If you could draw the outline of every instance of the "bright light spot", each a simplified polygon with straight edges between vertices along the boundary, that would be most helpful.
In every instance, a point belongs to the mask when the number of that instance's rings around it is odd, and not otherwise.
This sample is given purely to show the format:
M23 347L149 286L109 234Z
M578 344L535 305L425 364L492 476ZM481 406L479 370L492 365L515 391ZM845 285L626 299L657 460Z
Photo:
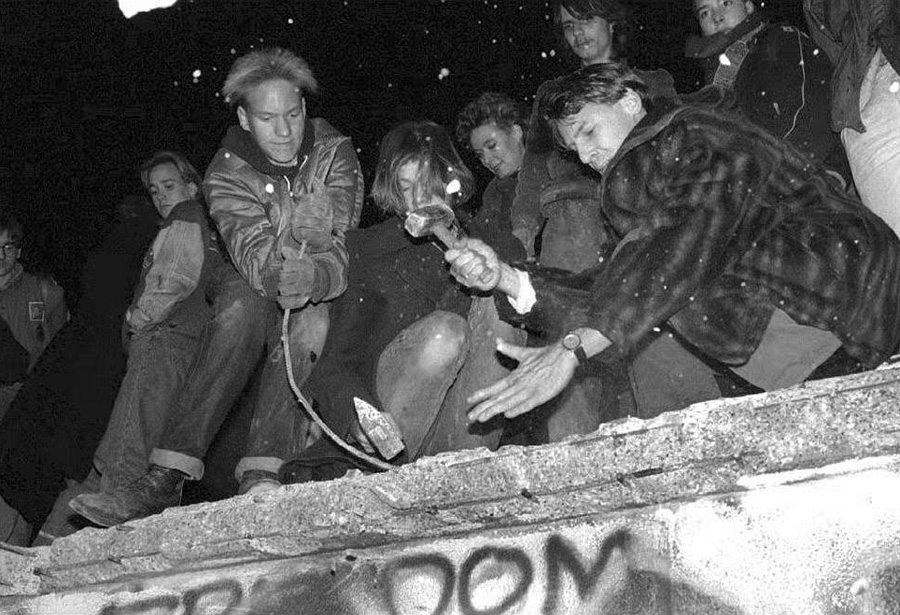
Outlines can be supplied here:
M555 57L556 53L555 49L552 49L549 54L551 57Z
M120 10L126 18L132 17L138 13L148 11L159 8L167 8L173 6L177 0L118 0Z
M541 57L544 59L546 59L548 56L546 52L541 52Z
M273 184L269 183L267 183L265 187L265 189L266 193L270 194L274 193L274 188Z
M813 55L816 56L820 53L820 49L817 48L813 50Z
M731 66L731 62L729 58L723 52L718 58L721 65L726 66Z
M293 18L288 18L287 23L289 24L293 24L294 22Z
M900 92L900 81L894 81L889 87L889 92L894 94L898 93L899 90Z
M202 74L201 70L199 69L195 69L192 74L192 77L196 79L198 79Z
M450 72L448 68L441 68L438 75L438 80L442 80L450 75Z
M445 190L447 194L454 194L458 193L461 189L461 184L458 179L454 179L448 183Z
M236 49L235 48L231 48L230 50L230 54L233 55L237 54L236 53Z

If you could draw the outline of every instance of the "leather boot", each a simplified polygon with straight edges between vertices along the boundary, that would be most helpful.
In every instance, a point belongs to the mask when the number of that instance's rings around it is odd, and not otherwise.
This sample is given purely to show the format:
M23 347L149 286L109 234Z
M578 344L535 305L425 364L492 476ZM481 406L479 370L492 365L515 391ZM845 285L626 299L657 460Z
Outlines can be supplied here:
M81 494L68 502L71 509L92 522L102 527L109 527L162 512L166 508L180 504L183 484L186 475L177 470L151 464L148 473L125 487L110 493Z

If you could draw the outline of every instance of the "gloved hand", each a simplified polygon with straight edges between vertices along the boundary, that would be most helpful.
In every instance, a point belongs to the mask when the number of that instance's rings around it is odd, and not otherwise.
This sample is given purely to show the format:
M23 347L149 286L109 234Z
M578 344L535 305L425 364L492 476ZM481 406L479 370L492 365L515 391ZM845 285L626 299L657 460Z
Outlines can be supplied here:
M333 212L331 203L326 196L327 192L321 190L296 195L293 199L293 210L291 224L292 235L299 244L306 242L308 251L313 253L329 251L332 246Z
M278 297L278 303L284 309L296 309L305 306L308 302L312 293L315 280L315 264L312 259L305 255L301 256L300 251L290 246L284 246L282 250L283 262L279 272Z

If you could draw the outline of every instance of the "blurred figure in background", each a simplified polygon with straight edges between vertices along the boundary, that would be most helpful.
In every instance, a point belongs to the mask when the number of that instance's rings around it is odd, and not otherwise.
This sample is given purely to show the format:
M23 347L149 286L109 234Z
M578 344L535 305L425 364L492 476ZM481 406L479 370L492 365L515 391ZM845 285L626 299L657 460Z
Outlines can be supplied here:
M883 219L900 237L900 73L900 3L895 0L803 0L804 11L811 35L831 60L835 71L831 87L831 128L839 133L846 149L855 186L863 203Z

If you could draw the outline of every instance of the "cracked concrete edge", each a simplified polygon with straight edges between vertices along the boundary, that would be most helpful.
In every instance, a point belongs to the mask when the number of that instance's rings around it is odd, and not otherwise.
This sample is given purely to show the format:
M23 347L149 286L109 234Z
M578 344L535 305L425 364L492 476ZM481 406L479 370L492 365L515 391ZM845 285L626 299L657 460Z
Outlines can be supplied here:
M438 538L479 528L508 526L605 513L745 488L747 477L818 467L848 459L891 454L900 450L900 369L888 369L814 383L766 394L707 402L646 421L629 419L603 426L595 433L540 447L508 447L492 454L484 449L438 455L384 474L287 487L258 496L243 496L216 503L173 509L153 517L109 530L84 530L49 547L30 550L24 555L0 551L0 595L55 591L155 571L171 571L278 557L292 557L356 546L367 548L417 537Z

